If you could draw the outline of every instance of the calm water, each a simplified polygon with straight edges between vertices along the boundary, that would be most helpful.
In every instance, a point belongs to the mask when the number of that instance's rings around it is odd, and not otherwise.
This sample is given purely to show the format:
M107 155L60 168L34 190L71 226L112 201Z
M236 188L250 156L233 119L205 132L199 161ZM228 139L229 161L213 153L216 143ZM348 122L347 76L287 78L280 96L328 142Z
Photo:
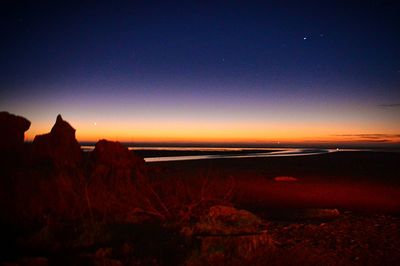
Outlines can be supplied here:
M211 159L234 158L244 158L265 157L300 156L322 154L332 152L336 152L336 149L312 149L314 150L307 149L290 148L284 149L278 151L266 152L256 152L244 154L236 155L229 154L213 155L202 155L180 156L153 157L145 158L145 162L152 162L173 161L192 160L207 159Z
M182 153L186 151L195 152L201 152L201 154L197 155L168 156L146 157L143 159L147 162L181 161L186 160L214 159L231 158L243 158L266 157L298 156L315 155L343 151L354 151L359 149L327 149L305 148L237 148L215 147L174 147L128 147L129 150L136 150L141 151L145 150L152 151L178 151ZM90 151L94 149L94 146L82 146L83 151ZM217 152L221 152L221 154L207 154L207 152L213 153ZM234 152L234 154L230 154L229 152Z

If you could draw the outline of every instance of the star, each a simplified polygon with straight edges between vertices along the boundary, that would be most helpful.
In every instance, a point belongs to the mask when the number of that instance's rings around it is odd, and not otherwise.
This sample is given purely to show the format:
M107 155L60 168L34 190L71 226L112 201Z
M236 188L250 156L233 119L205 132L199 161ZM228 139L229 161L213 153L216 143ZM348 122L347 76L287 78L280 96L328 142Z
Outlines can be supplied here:
M303 40L307 40L309 38L307 37L303 37Z

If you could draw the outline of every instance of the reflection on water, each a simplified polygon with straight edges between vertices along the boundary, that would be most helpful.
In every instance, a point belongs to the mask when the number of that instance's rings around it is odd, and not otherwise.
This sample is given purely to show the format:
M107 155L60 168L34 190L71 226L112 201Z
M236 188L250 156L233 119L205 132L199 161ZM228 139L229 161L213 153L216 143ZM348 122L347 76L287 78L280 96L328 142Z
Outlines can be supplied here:
M290 148L285 148L278 151L267 152L263 152L251 153L239 155L226 154L216 155L201 155L181 156L177 156L155 157L145 158L145 162L155 162L176 161L190 160L211 159L215 159L238 158L244 158L267 157L272 157L295 156L300 156L321 154L335 152L338 150L334 149L312 149Z
M269 157L297 156L314 155L340 151L337 149L321 149L299 148L279 148L279 150L276 148L237 148L215 147L172 147L128 147L129 150L143 150L166 151L195 151L202 152L203 154L197 155L168 156L148 157L143 158L147 162L155 162L178 161L210 159L242 158ZM90 151L94 149L94 146L82 146L83 151ZM223 152L220 154L205 154L203 153L208 151L211 152ZM233 154L229 154L229 152L242 152L244 153Z

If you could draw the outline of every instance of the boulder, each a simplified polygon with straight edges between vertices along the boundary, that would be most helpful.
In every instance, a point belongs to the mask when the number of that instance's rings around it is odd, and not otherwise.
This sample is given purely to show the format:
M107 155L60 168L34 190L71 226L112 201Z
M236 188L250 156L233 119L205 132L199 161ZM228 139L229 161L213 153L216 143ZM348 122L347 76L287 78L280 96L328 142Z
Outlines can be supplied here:
M224 206L215 206L210 208L209 213L200 218L199 222L195 225L192 231L193 235L197 240L199 246L185 262L185 265L237 265L241 264L248 265L252 265L254 260L261 256L274 251L276 242L268 232L264 223L255 215L247 211Z
M35 161L50 163L58 167L75 167L82 162L82 152L79 144L75 137L75 129L67 122L62 119L61 115L58 115L56 121L49 134L37 135L34 139L32 146L32 156Z
M2 153L2 155L8 156L10 155L6 153L19 153L22 151L24 143L24 134L29 128L31 123L26 119L22 117L11 114L7 112L0 112L0 150Z
M91 161L93 169L93 174L96 176L104 176L106 175L108 179L123 178L130 178L134 176L139 178L143 175L144 163L143 159L135 155L120 143L106 140L103 139L96 143L95 148L91 155Z
M138 166L145 163L143 159L135 155L120 143L118 142L109 141L104 139L96 143L95 148L92 153L92 161L97 165L101 164L109 167L118 168L128 168Z

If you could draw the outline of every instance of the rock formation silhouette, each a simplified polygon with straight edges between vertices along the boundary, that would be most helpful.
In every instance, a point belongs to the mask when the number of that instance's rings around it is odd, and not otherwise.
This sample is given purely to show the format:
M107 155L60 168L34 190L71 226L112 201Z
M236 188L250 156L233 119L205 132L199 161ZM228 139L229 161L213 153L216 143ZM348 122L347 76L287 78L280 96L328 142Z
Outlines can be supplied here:
M143 177L144 161L143 159L135 155L120 143L118 142L108 141L103 139L96 143L95 149L93 151L91 155L92 173L94 177L108 179L111 183L112 179L129 179L133 178L135 179Z
M32 147L32 157L35 162L48 163L57 167L76 167L82 163L82 151L78 142L75 137L75 129L67 122L62 119L61 115L58 115L54 125L49 133L41 135L37 135L34 139Z
M54 125L49 133L36 136L31 144L24 144L24 132L30 127L30 122L24 118L4 112L0 112L1 135L0 144L2 160L0 170L0 206L8 216L3 219L14 219L13 222L18 220L22 217L27 221L40 221L44 217L62 217L66 219L72 219L87 214L104 216L109 214L112 218L118 214L125 215L126 210L134 202L133 197L137 197L132 192L137 190L137 181L145 180L145 163L143 159L135 155L120 143L104 140L99 141L96 145L94 151L87 153L83 152L75 136L75 129L59 114ZM10 153L17 154L19 157L10 157ZM0 213L0 222L2 218Z
M7 112L0 112L0 155L2 159L6 158L10 158L14 159L15 155L19 155L22 152L24 144L24 133L29 129L30 125L30 121L22 117L11 114Z

